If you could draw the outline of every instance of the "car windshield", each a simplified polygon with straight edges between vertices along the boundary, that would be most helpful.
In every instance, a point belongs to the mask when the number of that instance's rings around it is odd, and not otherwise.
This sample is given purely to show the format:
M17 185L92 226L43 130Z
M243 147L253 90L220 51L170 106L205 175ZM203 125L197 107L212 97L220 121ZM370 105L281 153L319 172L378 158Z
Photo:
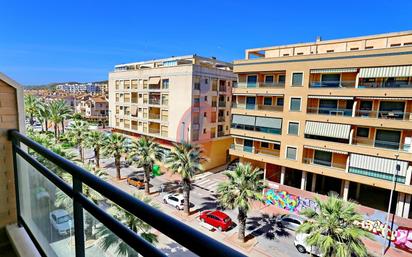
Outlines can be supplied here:
M56 222L59 224L67 222L71 219L69 215L64 215L66 216L59 217Z

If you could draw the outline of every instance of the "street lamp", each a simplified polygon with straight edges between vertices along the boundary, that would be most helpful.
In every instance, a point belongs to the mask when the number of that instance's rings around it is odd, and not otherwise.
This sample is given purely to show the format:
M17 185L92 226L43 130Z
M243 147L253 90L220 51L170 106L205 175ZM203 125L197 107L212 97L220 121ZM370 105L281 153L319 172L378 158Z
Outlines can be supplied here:
M181 140L183 144L184 140L185 127L185 123L183 120L182 125L182 140Z
M391 188L389 203L388 208L385 225L384 226L384 234L383 232L384 238L382 252L382 256L384 256L386 248L386 240L388 232L388 227L389 223L390 213L392 203L393 193L395 189L396 185L396 178L400 170L400 165L398 161L399 155L399 153L397 153L396 155L395 153L396 161L396 170L393 175L392 180L392 190ZM390 239L388 239L388 240L390 244Z

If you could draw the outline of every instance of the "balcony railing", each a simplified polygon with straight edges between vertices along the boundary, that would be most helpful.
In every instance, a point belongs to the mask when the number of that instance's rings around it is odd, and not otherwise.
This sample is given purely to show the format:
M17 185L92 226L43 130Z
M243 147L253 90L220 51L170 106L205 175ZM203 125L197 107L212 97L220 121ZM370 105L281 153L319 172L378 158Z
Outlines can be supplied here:
M356 113L355 113L357 117L370 118L388 119L395 120L399 120L412 121L412 113L408 112L398 111L382 111L362 110L357 110Z
M219 87L219 91L222 92L226 92L227 89L225 85L222 86L221 84Z
M149 113L149 119L158 120L160 119L160 114L153 113Z
M358 88L398 88L412 88L412 83L391 82L359 82Z
M241 151L256 154L269 156L274 157L279 157L280 155L280 151L278 150L271 150L259 148L255 148L254 146L246 146L238 144L231 144L231 147L229 148L239 151Z
M270 128L266 127L254 126L240 124L232 123L231 128L244 130L260 132L265 133L271 134L275 134L280 135L281 133L281 129L279 128Z
M352 116L352 109L331 108L317 107L308 107L307 109L307 113L310 114L328 115L339 116Z
M355 80L351 80L349 81L314 81L310 82L310 87L313 88L354 88L356 83L356 81Z
M346 169L346 164L334 163L330 161L322 160L311 158L304 158L303 161L305 164L309 164L314 165L325 166L340 169Z
M353 140L353 144L360 145L364 145L373 147L382 148L393 150L397 150L406 152L410 152L411 150L411 146L412 145L399 142L380 140L376 140L364 137L354 137Z
M264 105L252 104L241 104L233 102L232 105L233 108L249 110L258 110L271 111L282 112L283 110L283 106Z
M219 107L226 107L226 101L219 101Z
M219 116L218 118L218 122L225 122L225 116Z
M217 134L218 137L222 137L226 135L224 131L218 131Z
M233 85L234 88L283 88L285 87L285 83L280 82L278 83L265 83L261 82L251 83L243 82L239 82Z
M67 255L69 251L73 251L70 256L82 257L96 254L85 241L87 235L86 230L92 226L101 228L108 231L138 253L144 256L167 256L163 252L121 223L88 198L83 191L84 187L90 188L104 197L172 239L194 253L201 256L205 254L216 256L245 256L232 249L139 200L133 196L125 192L42 146L15 130L8 132L12 144L15 173L16 197L18 223L24 228L42 256L60 256ZM66 234L73 234L73 238L63 241L51 224L51 209L55 204L56 199L52 194L57 193L70 207L68 211L61 209L54 213L73 213L72 217L64 215L66 227L59 232ZM66 174L72 178L73 184L69 185L60 176L56 175L57 172Z
M160 99L156 98L150 98L149 100L149 104L154 105L160 105Z

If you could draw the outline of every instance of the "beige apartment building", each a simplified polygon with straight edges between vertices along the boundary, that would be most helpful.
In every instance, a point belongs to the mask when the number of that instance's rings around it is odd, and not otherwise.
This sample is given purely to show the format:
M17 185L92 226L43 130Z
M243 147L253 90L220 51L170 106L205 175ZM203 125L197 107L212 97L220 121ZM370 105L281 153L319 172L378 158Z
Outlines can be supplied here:
M393 206L393 211L398 217L410 218L412 214L411 201L412 145L412 31L325 41L318 38L317 42L251 49L246 50L245 60L234 61L234 71L238 76L238 83L232 89L233 100L231 134L235 140L230 152L233 157L251 163L265 170L265 177L270 187L277 188L284 186L297 189L300 193L314 192L322 194L334 191L345 199L352 199L365 206L384 211L388 208L390 191L393 187L392 178L396 174L396 185Z
M206 58L195 55L190 55L156 60L116 65L114 71L109 74L109 124L116 131L134 137L145 135L155 137L164 148L170 148L173 143L178 143L183 141L201 144L209 161L204 164L205 171L225 164L229 159L229 148L232 141L229 134L230 123L231 94L233 81L236 81L236 77L233 73L231 64L211 58Z

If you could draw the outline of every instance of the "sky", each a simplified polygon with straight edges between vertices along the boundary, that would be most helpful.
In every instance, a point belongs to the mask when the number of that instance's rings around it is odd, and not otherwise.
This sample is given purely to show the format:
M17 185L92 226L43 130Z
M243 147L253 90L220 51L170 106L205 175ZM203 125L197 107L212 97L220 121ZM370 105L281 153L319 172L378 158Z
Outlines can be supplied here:
M183 1L81 0L40 0L12 1L0 0L0 71L24 85L33 85L53 82L76 81L82 82L102 80L106 80L116 64L191 54L197 54L203 56L213 56L225 61L243 59L245 49L301 42L313 42L319 35L323 40L400 31L412 30L412 0L388 0L305 1L285 1L203 0Z

